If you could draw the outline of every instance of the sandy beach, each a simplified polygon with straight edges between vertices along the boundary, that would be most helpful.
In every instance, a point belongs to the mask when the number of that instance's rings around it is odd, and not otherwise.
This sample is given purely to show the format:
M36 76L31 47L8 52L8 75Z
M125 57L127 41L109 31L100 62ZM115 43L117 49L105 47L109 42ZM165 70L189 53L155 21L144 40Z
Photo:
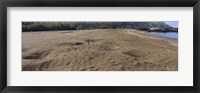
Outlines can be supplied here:
M82 30L60 31L26 32L22 32L22 71L178 71L178 40L159 36L147 34L145 32L132 29L98 29L94 30Z

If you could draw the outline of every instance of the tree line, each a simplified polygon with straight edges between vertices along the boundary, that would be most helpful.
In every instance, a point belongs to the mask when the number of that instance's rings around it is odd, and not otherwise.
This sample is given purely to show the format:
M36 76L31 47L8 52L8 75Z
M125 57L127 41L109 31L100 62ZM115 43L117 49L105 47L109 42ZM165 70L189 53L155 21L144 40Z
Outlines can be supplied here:
M53 23L47 22L22 22L22 30L23 32L36 31L44 31L59 30L76 30L76 28L77 30L76 25L72 24L67 24L63 22L51 22Z
M176 32L179 30L176 28L160 28L152 30L151 28L153 27L141 26L135 26L130 23L131 24L122 24L115 22L117 23L103 22L95 22L91 23L81 22L22 22L22 32L40 31L46 31L63 30L76 30L93 29L117 29L122 28L131 29L135 29L145 31L154 31L165 32L172 31ZM140 25L142 25L141 23Z

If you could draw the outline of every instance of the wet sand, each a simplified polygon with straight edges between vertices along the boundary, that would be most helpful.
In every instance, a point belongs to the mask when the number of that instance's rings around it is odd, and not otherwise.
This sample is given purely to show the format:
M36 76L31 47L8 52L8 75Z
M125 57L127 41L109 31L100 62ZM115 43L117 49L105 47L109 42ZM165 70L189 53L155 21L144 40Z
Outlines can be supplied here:
M135 30L127 29L97 29L95 30L84 30L62 31L24 32L22 32L22 71L178 71L178 40L159 36L151 35L144 32Z

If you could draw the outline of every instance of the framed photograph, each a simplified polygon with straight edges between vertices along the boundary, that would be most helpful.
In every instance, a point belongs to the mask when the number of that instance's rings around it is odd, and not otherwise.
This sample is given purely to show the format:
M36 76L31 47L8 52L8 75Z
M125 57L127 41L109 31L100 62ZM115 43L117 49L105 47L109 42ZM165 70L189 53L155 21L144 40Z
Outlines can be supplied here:
M5 0L0 2L1 10L1 29L0 33L1 37L0 77L1 93L31 93L36 92L40 93L44 92L63 93L67 92L71 93L94 92L103 92L107 93L116 91L122 93L126 92L135 93L144 93L155 92L164 93L168 92L177 93L199 93L199 56L199 41L200 19L200 4L199 0L114 0L103 0L99 1L87 0L35 0L31 1L25 0Z

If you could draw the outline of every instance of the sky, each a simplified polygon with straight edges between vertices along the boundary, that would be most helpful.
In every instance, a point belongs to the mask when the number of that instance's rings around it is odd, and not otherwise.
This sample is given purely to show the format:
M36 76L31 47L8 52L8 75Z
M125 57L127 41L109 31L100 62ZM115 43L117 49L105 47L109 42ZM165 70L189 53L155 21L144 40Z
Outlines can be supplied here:
M172 22L164 22L167 24L173 27L177 27L178 29L178 21L174 21Z

